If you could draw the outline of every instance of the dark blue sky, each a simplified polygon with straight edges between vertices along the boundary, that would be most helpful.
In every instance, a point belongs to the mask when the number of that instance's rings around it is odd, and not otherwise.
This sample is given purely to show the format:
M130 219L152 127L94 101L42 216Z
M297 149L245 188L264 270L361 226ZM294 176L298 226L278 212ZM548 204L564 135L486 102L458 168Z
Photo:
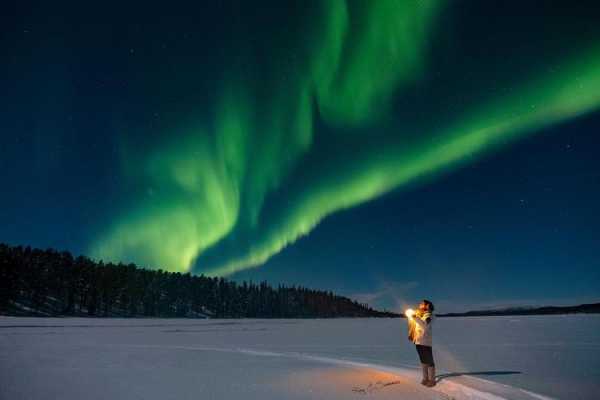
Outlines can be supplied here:
M430 297L440 304L442 310L459 310L510 305L568 304L597 301L600 295L600 212L600 161L597 150L600 145L600 114L596 113L545 130L537 135L462 168L404 190L398 190L357 208L330 216L310 235L271 259L264 267L234 275L239 279L266 279L272 282L294 282L329 289L371 300L385 307Z
M2 96L0 100L0 242L63 249L104 259L199 273L226 271L230 277L330 289L380 307L395 308L427 296L444 311L519 304L566 304L595 301L600 298L600 219L597 206L600 202L600 27L595 2L523 2L509 7L503 2L467 2L428 6L382 0L377 2L203 2L186 9L143 7L108 3L96 9L65 4L32 6L14 2L0 18Z

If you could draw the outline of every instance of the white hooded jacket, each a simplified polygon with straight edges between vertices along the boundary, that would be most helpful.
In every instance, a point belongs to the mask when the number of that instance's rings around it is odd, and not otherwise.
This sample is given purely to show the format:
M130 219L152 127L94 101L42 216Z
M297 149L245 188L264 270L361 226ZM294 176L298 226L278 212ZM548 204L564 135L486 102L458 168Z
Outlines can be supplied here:
M410 332L412 329L412 340L415 344L427 346L432 346L432 334L433 314L426 312L421 317L415 316L408 318L409 330Z

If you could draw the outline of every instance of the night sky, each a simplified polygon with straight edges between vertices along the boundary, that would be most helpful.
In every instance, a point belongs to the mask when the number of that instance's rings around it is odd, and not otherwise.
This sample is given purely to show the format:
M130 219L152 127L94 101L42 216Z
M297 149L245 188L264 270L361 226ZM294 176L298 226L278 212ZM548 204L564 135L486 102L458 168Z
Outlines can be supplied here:
M330 289L390 310L422 298L430 298L444 311L513 305L568 304L600 300L600 157L600 7L594 2L494 1L330 1L206 1L190 6L113 3L90 4L62 3L8 5L0 17L1 79L0 116L0 242L63 249L109 261L135 262L146 267Z

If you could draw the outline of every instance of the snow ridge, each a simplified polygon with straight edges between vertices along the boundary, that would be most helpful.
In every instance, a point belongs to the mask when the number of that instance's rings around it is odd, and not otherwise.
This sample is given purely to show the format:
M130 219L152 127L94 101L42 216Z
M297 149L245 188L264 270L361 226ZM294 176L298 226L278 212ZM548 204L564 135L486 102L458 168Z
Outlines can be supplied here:
M413 367L390 366L343 359L319 356L304 353L292 352L276 352L256 349L235 347L195 346L150 345L127 345L127 347L138 347L165 348L181 350L225 352L230 353L238 353L260 357L284 357L346 367L369 369L407 377L417 382L420 378L419 371ZM470 376L469 379L480 383L486 390L477 389L468 385L447 379L440 382L431 390L440 394L445 399L464 400L553 400L553 399L530 391Z

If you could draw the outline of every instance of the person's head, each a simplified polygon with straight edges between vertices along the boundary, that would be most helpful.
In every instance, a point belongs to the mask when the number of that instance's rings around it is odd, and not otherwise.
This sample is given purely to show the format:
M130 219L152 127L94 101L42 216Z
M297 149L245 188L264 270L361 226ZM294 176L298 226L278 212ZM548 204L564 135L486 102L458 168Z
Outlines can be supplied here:
M432 302L428 300L424 299L419 305L419 310L424 311L430 312L431 314L434 310L434 306Z

